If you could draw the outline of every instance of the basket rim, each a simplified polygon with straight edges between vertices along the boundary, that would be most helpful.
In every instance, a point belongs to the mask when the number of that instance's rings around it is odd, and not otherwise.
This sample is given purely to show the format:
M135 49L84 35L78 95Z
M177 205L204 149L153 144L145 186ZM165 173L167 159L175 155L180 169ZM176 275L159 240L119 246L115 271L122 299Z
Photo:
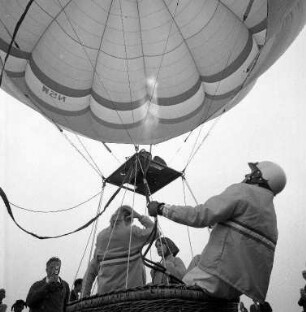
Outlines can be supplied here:
M98 307L102 305L126 303L136 301L172 300L176 299L191 302L203 302L214 304L236 304L239 302L239 298L232 300L222 299L210 296L201 288L197 286L192 286L180 285L174 284L176 285L146 285L142 287L131 288L126 290L114 291L106 294L89 296L67 304L68 311L78 310L84 308L91 308Z

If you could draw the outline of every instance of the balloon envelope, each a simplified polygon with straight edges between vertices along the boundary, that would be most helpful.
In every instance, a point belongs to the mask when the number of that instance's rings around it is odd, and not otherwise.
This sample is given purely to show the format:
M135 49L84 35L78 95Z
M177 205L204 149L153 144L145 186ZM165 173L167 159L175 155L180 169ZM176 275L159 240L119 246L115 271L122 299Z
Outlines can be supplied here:
M10 55L5 65L5 73L1 87L10 94L62 127L100 141L139 144L152 144L164 141L194 129L199 125L223 113L238 103L250 91L258 77L276 61L292 42L305 24L306 0L141 0L64 0L58 1L36 0L32 4L21 24L13 43ZM16 25L24 12L28 1L0 0L0 44L1 68L11 42Z

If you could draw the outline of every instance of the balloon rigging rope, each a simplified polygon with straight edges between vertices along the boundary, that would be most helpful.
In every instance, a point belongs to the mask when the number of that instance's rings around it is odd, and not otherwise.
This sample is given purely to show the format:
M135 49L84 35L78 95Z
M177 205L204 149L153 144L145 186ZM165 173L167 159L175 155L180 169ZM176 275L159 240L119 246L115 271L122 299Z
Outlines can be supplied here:
M83 251L81 259L80 259L78 267L75 274L73 282L74 281L76 280L82 264L86 254L86 252L88 248L89 244L91 240L91 237L95 237L93 235L94 230L94 226L92 226L91 229L90 233L87 240L85 247Z
M119 159L113 152L105 142L101 142L104 147L112 156L121 166L121 161Z
M49 210L45 211L41 210L36 210L25 208L15 204L10 201L9 203L14 207L31 213L41 213L45 214L52 213L59 213L68 211L73 210L87 203L96 197L100 194L101 194L101 191L99 191L99 192L92 196L86 200L76 205L69 208L54 210Z
M162 231L160 226L158 222L158 218L156 217L155 217L155 224L153 228L144 245L148 243L148 247L147 248L142 255L142 258L144 265L156 271L160 271L161 272L173 280L177 281L175 282L183 283L182 281L175 276L168 272L167 271L166 267L160 264L146 258L146 255L150 249L150 253L151 251L151 247L154 241L156 236L161 237ZM144 177L146 176L146 172L149 166L149 164L147 164L147 168L142 168L142 164L138 158L139 165L141 170ZM150 200L151 192L149 188L149 185L144 181L145 186L146 184L147 192L147 201L149 204ZM165 264L165 259L163 253L162 256L164 264ZM167 278L167 283L168 285L169 281Z
M129 131L125 126L124 122L118 111L114 102L111 98L111 96L108 90L105 86L99 74L96 69L96 64L93 64L89 55L85 48L85 44L83 43L76 30L74 26L71 22L69 17L67 13L62 5L59 0L57 0L58 4L62 7L62 10L65 15L67 20L76 36L79 43L83 50L85 55L86 55L87 59L92 67L93 71L93 78L95 75L99 78L98 80L108 95L109 96L109 100L112 104L115 111L120 121L132 143L135 147L137 145L134 141ZM108 14L104 30L102 36L101 35L100 48L101 48L106 28L106 24L107 24L110 13L111 8L114 2L114 0L112 0L109 7ZM95 129L93 127L92 130L96 133ZM97 59L98 57L98 52L97 54Z
M23 231L28 234L39 239L51 239L58 238L70 235L78 232L86 228L100 217L106 210L110 204L117 195L122 188L125 182L125 178L124 180L114 193L112 195L108 201L105 205L104 208L99 214L92 218L87 222L83 225L74 230L63 234L51 236L41 236L32 232L29 231L24 228L16 221L14 216L8 199L5 193L1 187L0 188L0 196L4 203L6 207L8 213L11 218L17 226L18 227Z
M191 235L189 226L185 227L187 228L187 234L190 248L191 256L191 257L193 260L194 256L193 248L191 240ZM184 199L184 203L185 207L187 205L186 202L186 193L184 179L182 178L183 195Z
M88 237L87 242L85 247L81 258L76 272L75 274L74 281L76 280L81 267L83 261L88 247L90 242L91 237L94 239L97 227L98 219L97 219L92 226L91 229L90 233ZM100 212L101 208L101 204L103 200L103 196L105 188L106 183L103 183L102 186L101 195L97 209L97 211L96 215L98 215ZM92 243L91 247L91 251L89 253L91 256L93 245L93 243ZM93 240L91 241L93 242Z
M124 28L123 17L122 6L122 2L123 1L119 0L120 13L121 21L122 32L124 44L125 57L124 64L126 70L128 82L129 92L131 104L133 101L132 96L132 92L130 76L129 68L128 64L127 49L125 33ZM132 114L133 124L135 121L135 119L133 109L132 111L131 110Z
M81 137L75 134L77 139L85 151L88 156L92 162L93 165L96 169L99 175L104 179L105 179L105 178L100 170L99 166L97 164L93 158L84 144L80 138Z
M93 238L90 251L89 254L89 259L88 264L89 262L93 252L94 240L95 234L96 236L97 229L99 218L97 218L93 224L94 229L93 234ZM103 196L101 195L97 209L96 214L98 216L100 214L102 205ZM104 190L106 185L104 181L103 183L102 190ZM103 193L102 191L101 193Z
M197 139L193 147L192 151L186 164L183 170L183 172L185 172L187 168L204 143L207 139L208 137L216 126L219 121L223 115L219 115L213 122L210 128L203 138L199 145L195 149L196 144L198 141L200 135L200 131L202 131L203 128L200 129Z
M89 157L92 161L94 163L91 163L81 151L72 141L63 131L63 130L53 119L49 117L47 112L41 107L35 104L35 102L31 102L41 114L42 115L52 123L54 124L54 125L65 138L70 144L92 168L102 179L105 179L99 168L84 145L80 140L78 135L73 132L76 137ZM70 121L64 116L64 118L69 126ZM51 98L54 104L58 107L57 103L55 102L53 98Z
M133 229L132 224L131 224L129 238L128 257L127 263L126 278L126 282L125 286L127 290L128 287L129 272L130 258L131 249L132 239L132 231ZM132 205L133 209L132 210L131 223L132 223L134 219L134 206L135 202L136 186L137 180L136 182L137 174L135 174L139 171L137 169L138 157L138 153L137 156L135 159L135 166L134 183L134 187Z
M35 102L31 102L44 117L54 124L54 126L58 129L61 134L66 140L81 156L94 171L104 180L105 180L105 178L100 169L96 163L86 147L82 142L77 134L73 131L72 132L82 146L84 150L88 156L92 161L92 163L87 159L85 155L72 141L67 135L61 127L52 119L48 117L48 113L41 107L35 104ZM63 117L66 121L68 125L70 124L69 120L64 116ZM59 108L57 104L53 98L52 99L53 103Z
M72 141L64 132L61 132L61 133L70 144L81 156L96 173L104 180L106 179L100 170L100 169L96 163L93 159L93 158L88 151L82 142L82 146L86 153L92 161L94 163L91 163L81 151ZM74 134L79 141L79 136L74 133Z

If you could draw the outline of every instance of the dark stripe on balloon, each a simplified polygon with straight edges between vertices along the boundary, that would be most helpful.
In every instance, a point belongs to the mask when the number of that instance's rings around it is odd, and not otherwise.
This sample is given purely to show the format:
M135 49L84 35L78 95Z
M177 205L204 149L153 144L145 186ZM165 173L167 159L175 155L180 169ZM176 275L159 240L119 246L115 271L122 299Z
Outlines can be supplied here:
M125 124L120 124L109 122L106 121L101 119L92 112L92 110L90 110L90 114L93 119L100 124L108 128L110 128L118 130L127 130L132 129L138 127L139 127L146 121L143 119L133 123Z
M27 60L31 57L31 53L30 52L26 52L18 49L19 48L11 47L10 55L23 59ZM9 44L1 38L0 39L0 50L1 50L6 53L8 52Z
M95 100L98 103L104 107L112 110L121 111L130 111L138 108L145 104L148 99L149 101L149 97L140 99L132 102L119 102L111 101L102 97L93 90L92 91L92 96Z
M235 93L229 92L227 98L223 97L224 98L218 97L210 96L206 94L205 98L200 106L193 111L188 114L181 117L176 118L172 119L164 119L160 118L159 121L162 124L174 124L184 122L194 117L195 116L200 114L202 110L204 111L206 107L210 107L206 114L205 118L201 119L201 123L203 123L208 120L218 111L228 104L228 102L238 94L241 89L241 85L240 87L235 89Z
M253 34L259 33L260 32L266 29L267 29L267 18L266 18L258 24L250 28L249 31Z
M5 70L5 74L6 73L8 77L13 78L21 78L25 77L25 73L24 71L20 72L15 72L7 70Z
M53 80L41 71L40 69L32 58L30 58L30 66L34 74L40 82L56 92L70 97L84 97L90 95L101 105L106 108L118 111L127 111L136 109L140 107L150 100L149 94L147 97L131 102L122 102L112 101L105 98L101 96L92 89L86 89L80 90L67 87L60 84ZM193 87L181 94L177 96L169 98L160 98L154 99L154 103L157 102L161 106L169 106L178 104L187 100L197 93L201 86L200 78Z
M253 38L251 32L249 32L249 34L248 39L244 48L237 58L228 66L224 69L218 73L208 76L201 75L201 81L209 83L213 83L218 82L228 77L240 68L246 60L251 52L253 47Z
M30 99L34 100L34 103L36 103L40 105L42 107L50 112L60 115L67 116L79 116L83 115L87 113L91 110L89 106L84 109L76 111L69 111L58 108L51 105L44 101L32 92L32 91L28 86L28 94L30 98Z
M10 55L11 55L18 58L25 59L29 59L31 57L31 53L30 52L26 52L12 46L10 50ZM1 38L0 39L0 49L6 53L8 52L9 44Z
M53 106L44 101L38 97L28 87L28 94L31 99L37 104L48 111L62 116L71 116L71 117L84 115L89 114L95 121L104 126L112 129L123 130L127 130L135 128L140 127L145 124L146 120L144 119L138 121L133 123L127 124L117 124L112 122L108 122L99 118L99 117L94 114L89 106L86 108L79 111L67 111ZM206 94L206 96L202 104L193 111L186 115L176 118L170 119L154 117L157 118L160 124L176 124L184 122L194 117L199 114L204 110L206 106L210 108L205 119L202 120L202 123L209 119L214 114L228 103L228 101L238 94L241 89L241 86L238 86L235 91L228 92L226 97L221 95L219 96L214 96Z
M228 100L232 98L238 94L242 87L240 84L239 86L232 90L228 92L223 94L213 95L206 93L206 97L207 99L216 100L221 100L226 99Z
M195 110L191 112L186 115L179 117L171 119L159 118L159 123L164 124L175 124L180 123L192 118L193 117L199 114L205 107L206 101L204 100L200 106L195 109Z
M104 107L114 110L122 111L126 111L136 109L140 107L150 100L149 94L144 98L131 102L116 102L108 100L104 98L99 95L93 90L92 95L95 100ZM179 104L191 98L197 93L201 86L201 81L198 79L197 83L188 90L181 94L170 98L158 98L153 100L152 102L160 106L170 106L174 105Z
M110 101L102 97L92 90L91 89L83 90L78 90L69 88L61 85L55 82L45 75L38 67L32 59L31 59L30 63L32 71L41 82L48 87L54 91L66 96L73 97L81 97L85 96L90 95L95 99L97 103L108 109L119 111L131 111L136 109L144 105L149 98L144 98L138 101L128 102L118 102ZM158 106L170 106L174 105L179 104L191 98L198 92L201 87L201 82L202 81L198 80L195 85L185 92L177 96L170 98L157 98L154 102L156 101ZM239 92L241 87L240 86L224 94L213 94L215 95L206 94L206 97L211 100L216 100L229 99L234 96ZM65 115L81 115L84 113L70 112L63 110L59 109L44 102L43 102L42 106L47 107L52 107L53 111L59 114L62 110ZM105 122L115 129L118 126L114 123L109 123ZM135 127L132 123L130 127ZM181 120L181 116L180 118L177 120ZM170 118L165 120L171 120ZM191 117L187 117L187 119Z
M60 84L53 80L41 71L40 69L32 58L30 58L30 66L34 74L41 83L45 85L51 89L63 95L71 97L84 97L88 95L92 95L96 102L106 108L118 111L127 111L136 109L140 107L150 100L150 96L131 102L122 102L112 101L105 98L101 96L92 89L86 89L80 90L67 87ZM161 106L169 106L178 104L187 100L197 93L201 85L201 81L198 79L197 83L188 90L181 94L177 96L169 98L160 98L154 99L154 103L157 102Z
M181 94L170 98L158 98L157 101L158 105L161 106L169 106L179 104L187 100L188 100L198 92L201 87L201 80L199 79L194 86L193 86L188 90Z
M65 95L71 97L84 97L90 94L91 94L91 88L87 89L75 89L64 86L60 84L53 80L40 70L40 69L36 64L32 57L30 59L30 66L34 74L42 83L50 88L55 91L63 95Z

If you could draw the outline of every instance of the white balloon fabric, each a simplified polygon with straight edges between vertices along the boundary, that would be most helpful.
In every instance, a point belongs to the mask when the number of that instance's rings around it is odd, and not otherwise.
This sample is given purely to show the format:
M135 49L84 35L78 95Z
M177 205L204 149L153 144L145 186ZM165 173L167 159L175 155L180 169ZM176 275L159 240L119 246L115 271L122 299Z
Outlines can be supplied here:
M293 41L305 24L306 0L63 0L35 0L21 23L5 66L2 88L14 97L33 108L56 124L99 141L136 144L155 144L192 130L201 124L223 113L238 103L250 90L259 76L274 63ZM0 54L2 67L17 24L25 10L28 0L0 0Z

